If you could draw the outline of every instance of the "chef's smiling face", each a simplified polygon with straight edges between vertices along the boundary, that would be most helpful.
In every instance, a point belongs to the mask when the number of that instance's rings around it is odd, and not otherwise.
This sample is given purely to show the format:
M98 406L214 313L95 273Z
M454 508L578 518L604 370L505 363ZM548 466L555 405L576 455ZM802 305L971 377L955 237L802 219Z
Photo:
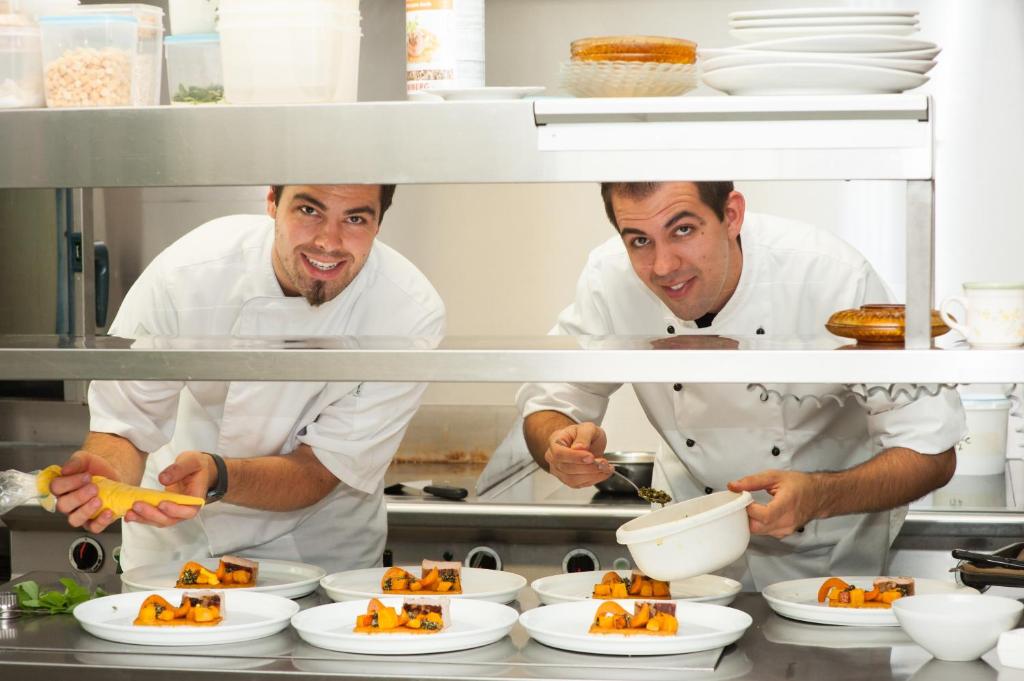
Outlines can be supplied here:
M379 229L382 191L380 185L331 185L299 186L285 185L276 201L273 190L268 194L268 213L275 221L275 237L272 260L274 271L283 292L289 296L303 296L312 306L318 306L338 296L356 277L366 262Z
M696 185L690 182L674 182L660 184L653 192L639 199L615 192L611 200L618 228L633 267L638 276L679 319L693 320L722 309L736 289L742 268L742 255L738 241L745 208L743 196L735 191L727 198L723 219L702 201Z

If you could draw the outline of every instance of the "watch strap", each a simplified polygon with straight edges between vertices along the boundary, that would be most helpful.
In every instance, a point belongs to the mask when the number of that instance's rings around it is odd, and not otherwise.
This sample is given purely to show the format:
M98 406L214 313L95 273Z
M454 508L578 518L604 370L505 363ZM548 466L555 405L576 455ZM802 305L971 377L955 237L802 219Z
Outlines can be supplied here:
M210 452L206 452L212 459L215 465L217 472L217 481L215 485L208 490L205 499L207 504L221 500L226 494L228 490L228 477L227 468L223 458L217 454Z

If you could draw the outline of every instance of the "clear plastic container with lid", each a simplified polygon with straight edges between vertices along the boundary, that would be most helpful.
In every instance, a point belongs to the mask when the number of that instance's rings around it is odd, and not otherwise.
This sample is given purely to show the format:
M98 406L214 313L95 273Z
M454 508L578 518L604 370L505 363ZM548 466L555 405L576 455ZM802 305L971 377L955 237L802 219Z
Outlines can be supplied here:
M39 21L42 40L44 87L47 106L56 108L65 107L130 106L135 102L134 67L138 44L138 22L134 17L96 14L91 16L82 15L41 17Z
M134 104L138 106L152 106L159 105L162 79L163 25L164 10L157 6L135 3L108 3L110 4L83 5L75 9L74 14L93 15L112 15L134 17L138 23L137 57L134 63L136 88Z
M172 105L187 104L215 104L223 101L224 90L220 51L220 37L216 32L207 34L190 34L168 37L164 40L166 55L169 92Z
M171 31L173 35L196 34L207 34L215 31L216 25L216 14L219 2L218 0L169 0L169 19Z
M4 21L5 16L17 17L20 15L0 15L0 108L22 108L39 107L45 104L43 85L42 55L40 31L38 27L27 25L27 20L20 26L12 20Z

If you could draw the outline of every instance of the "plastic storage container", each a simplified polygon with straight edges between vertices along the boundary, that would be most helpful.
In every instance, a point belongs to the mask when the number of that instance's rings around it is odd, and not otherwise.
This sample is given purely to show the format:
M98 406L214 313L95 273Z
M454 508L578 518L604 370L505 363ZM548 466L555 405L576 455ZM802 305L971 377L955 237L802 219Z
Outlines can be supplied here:
M1003 474L1005 469L1009 411L1011 406L1010 400L1001 395L970 394L962 396L962 402L966 415L968 435L957 447L957 460L956 475L983 476Z
M224 77L225 100L231 103L301 103L357 100L358 68L361 34L358 2L333 2L324 0L221 0L218 21Z
M29 26L8 25L0 20L0 108L21 108L40 107L45 104L42 63L41 34L39 27Z
M219 4L219 0L169 0L169 18L171 33L175 35L213 33L216 27L216 14Z
M134 64L138 46L138 22L134 17L96 14L91 16L83 15L42 17L39 21L41 33L45 99L47 106L55 108L66 107L129 106L135 101L134 84Z
M222 102L224 93L220 51L220 37L217 33L201 34L173 35L164 40L166 54L169 94L172 105L187 104L213 104Z
M42 16L61 15L67 14L76 10L79 4L79 0L7 0L16 9L12 10L28 16L34 20Z
M74 13L89 15L98 14L134 17L138 22L138 42L137 57L134 63L136 91L133 104L139 106L152 106L159 105L162 79L163 10L156 6L136 3L120 4L81 5Z

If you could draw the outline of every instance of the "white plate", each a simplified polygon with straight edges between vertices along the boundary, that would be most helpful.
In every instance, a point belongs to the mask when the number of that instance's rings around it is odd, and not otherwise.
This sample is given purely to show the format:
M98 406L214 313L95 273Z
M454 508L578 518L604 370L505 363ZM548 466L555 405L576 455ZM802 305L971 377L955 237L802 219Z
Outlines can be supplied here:
M520 99L538 95L544 92L546 88L542 86L530 86L526 87L490 87L468 88L434 88L427 90L410 93L409 99L420 99L418 95L423 94L449 101L476 100L499 100Z
M899 626L892 609L870 609L832 608L817 602L817 593L826 577L786 581L774 584L764 589L762 593L771 608L778 614L797 620L814 623L853 626ZM956 592L977 593L974 589L960 586L953 582L930 579L915 579L915 594L948 593ZM870 588L876 577L844 577L840 578L850 584Z
M257 585L253 587L233 587L224 591L229 592L245 591L269 593L287 598L298 598L313 592L327 571L315 565L287 561L260 559ZM121 580L126 589L133 591L173 589L185 561L181 561L171 564L141 566L122 573ZM213 571L217 569L218 559L206 559L194 561ZM207 587L187 587L193 590Z
M701 75L705 84L732 95L820 95L885 94L898 93L918 87L929 80L927 76L899 70L860 66L832 64L781 63L742 66L718 69Z
M675 636L656 636L609 634L588 634L589 628L601 601L588 600L550 605L529 610L519 617L519 621L532 638L545 645L569 651L609 655L658 655L688 653L723 647L738 640L752 623L752 618L747 613L731 608L711 604L676 601L679 630ZM629 612L633 612L633 601L617 600L619 604Z
M749 51L707 59L702 62L702 71L706 73L723 68L756 64L799 63L837 64L895 69L924 74L931 70L937 63L933 60L876 58L872 56L863 56L853 53L834 53L830 54L797 52L763 52Z
M213 626L174 626L170 627L136 626L132 624L144 600L154 592L132 592L103 597L83 603L74 609L73 615L87 632L100 638L120 643L160 646L196 646L239 642L270 636L284 629L293 615L299 611L299 604L280 596L250 591L235 590L224 593L224 619L220 624ZM155 592L173 604L180 603L182 590Z
M931 61L942 51L936 47L928 49L899 51L895 52L859 52L855 51L845 52L815 52L811 51L799 52L792 52L757 49L754 45L731 48L700 48L698 53L703 65L708 61L726 56L747 55L753 54L764 55L804 55L808 57L820 57L825 58L842 57L864 59L892 59L906 61Z
M738 49L754 50L812 52L867 52L871 53L884 52L903 52L913 50L930 50L939 47L934 43L927 41L898 36L878 35L845 34L828 36L810 36L769 40L745 45Z
M877 25L900 26L915 25L919 23L917 19L908 17L860 16L856 17L777 18L765 19L730 20L730 28L761 28L784 27L823 26L828 27L850 25Z
M865 35L873 37L898 36L906 36L918 32L919 28L913 25L845 25L839 26L774 27L770 28L738 28L730 30L730 35L743 42L810 37Z
M466 599L454 600L450 602L451 625L437 634L369 634L353 632L356 617L366 612L368 600L349 601L320 606L303 611L292 618L291 623L302 639L314 646L342 652L372 654L399 655L446 652L479 647L495 642L506 636L516 622L518 615L513 608L493 602ZM380 600L387 606L400 608L404 598L388 597Z
M465 598L500 603L507 603L515 600L518 592L526 583L526 579L514 573L476 568L463 567L461 570L462 594L448 594L451 599ZM380 583L387 568L380 567L334 573L323 578L320 583L331 600L340 601L398 596L394 594L386 594L380 588ZM401 566L414 575L420 574L421 566Z
M727 16L730 21L737 20L783 18L816 17L846 17L869 16L914 17L920 13L915 10L892 10L869 8L857 9L853 8L834 7L830 8L805 8L738 11L732 12Z
M548 605L559 603L587 600L591 598L594 585L600 583L602 577L607 571L591 571L554 575L538 579L531 583L531 587L538 595L542 603ZM714 575L701 575L690 579L671 582L670 588L673 599L691 602L702 602L720 605L727 605L733 601L741 589L741 584L735 580ZM623 578L631 576L631 570L618 570L617 573Z

